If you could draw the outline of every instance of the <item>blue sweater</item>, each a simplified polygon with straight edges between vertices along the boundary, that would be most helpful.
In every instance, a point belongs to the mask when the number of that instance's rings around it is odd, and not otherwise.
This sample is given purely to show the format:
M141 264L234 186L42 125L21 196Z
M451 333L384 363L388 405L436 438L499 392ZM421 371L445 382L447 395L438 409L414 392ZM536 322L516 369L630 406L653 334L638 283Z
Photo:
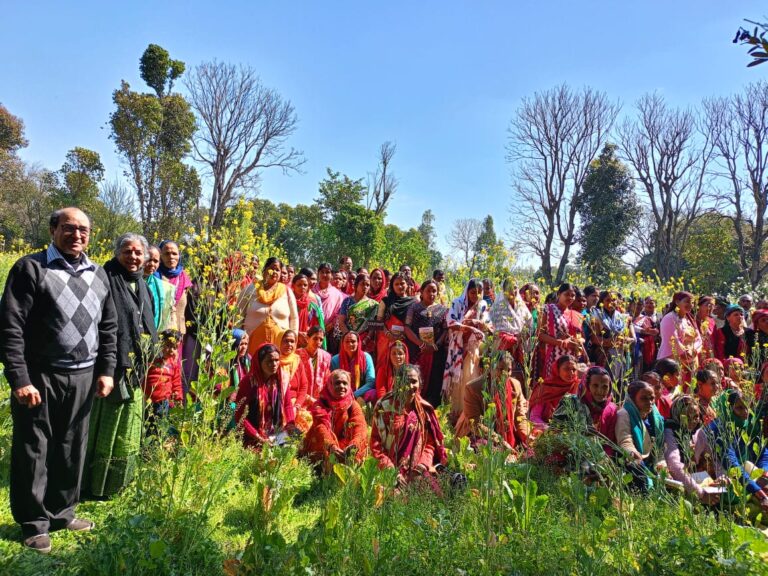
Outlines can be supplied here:
M362 396L370 390L375 389L375 370L373 361L369 353L364 352L365 362L366 363L364 375L361 375L362 385L354 393L354 397L357 398ZM339 355L337 354L332 357L330 365L330 370L332 371L340 368L340 362Z
M716 456L726 470L737 468L749 494L753 494L761 489L757 482L751 479L750 475L745 469L743 464L747 461L752 462L755 466L764 470L768 470L768 447L761 447L758 442L759 453L755 449L755 442L751 440L747 443L742 436L741 432L737 431L735 438L731 439L731 433L726 433L720 429L721 424L719 419L710 423L707 431L710 438L714 440L713 445Z

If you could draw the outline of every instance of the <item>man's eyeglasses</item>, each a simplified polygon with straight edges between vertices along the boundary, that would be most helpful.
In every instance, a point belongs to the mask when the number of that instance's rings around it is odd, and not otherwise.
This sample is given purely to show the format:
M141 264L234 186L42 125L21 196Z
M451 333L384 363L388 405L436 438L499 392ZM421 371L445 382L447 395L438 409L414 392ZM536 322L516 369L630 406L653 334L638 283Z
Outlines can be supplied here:
M90 234L91 229L86 226L78 226L71 224L60 224L61 228L66 234L71 235L75 234L75 232L79 232L81 236L88 237Z

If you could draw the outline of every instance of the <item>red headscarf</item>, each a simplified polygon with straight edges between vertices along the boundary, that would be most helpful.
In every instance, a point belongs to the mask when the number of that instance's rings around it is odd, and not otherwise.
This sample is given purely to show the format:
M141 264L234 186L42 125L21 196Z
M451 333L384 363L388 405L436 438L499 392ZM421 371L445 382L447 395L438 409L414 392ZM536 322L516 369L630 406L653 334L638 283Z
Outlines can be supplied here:
M368 297L378 302L380 302L387 295L388 289L388 285L386 276L382 268L377 268L371 272L370 276L372 276L374 272L379 271L381 275L382 279L382 284L380 290L375 293L369 291Z
M241 383L241 387L245 387L248 391L245 405L238 408L238 412L242 412L245 408L249 408L248 421L259 431L268 429L270 424L266 420L266 408L270 406L272 419L271 426L277 428L293 420L293 413L282 414L285 407L290 408L290 402L284 402L286 391L283 386L282 369L278 366L277 372L269 378L261 370L262 351L268 347L279 354L279 349L273 343L263 343L256 350L253 356L250 370L245 378ZM238 421L242 418L239 414Z
M352 380L351 385L352 391L359 389L362 384L361 379L364 375L366 370L366 359L359 334L353 331L349 331L343 336L340 347L339 354L339 367L351 374ZM345 350L344 341L351 335L357 336L358 342L357 352L351 357Z
M387 351L386 361L383 366L379 366L376 375L376 381L377 397L381 398L393 388L394 372L390 357L392 351L396 346L400 346L404 349L405 355L404 365L410 364L408 348L401 340L395 340L389 344Z
M333 396L331 381L323 388L318 399L313 405L310 411L314 421L318 421L325 425L329 430L332 430L332 412L348 410L354 400L352 385L348 389L348 393L343 397L338 399Z

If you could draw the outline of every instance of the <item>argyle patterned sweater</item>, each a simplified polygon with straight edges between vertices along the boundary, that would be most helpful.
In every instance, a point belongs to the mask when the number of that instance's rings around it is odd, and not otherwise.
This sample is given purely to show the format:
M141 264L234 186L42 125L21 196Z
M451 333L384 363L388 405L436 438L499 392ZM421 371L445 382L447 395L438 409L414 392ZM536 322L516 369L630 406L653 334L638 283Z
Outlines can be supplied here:
M9 273L0 305L0 360L4 365L6 377L14 390L30 384L29 370L72 370L94 366L96 376L113 376L116 362L117 318L106 274L102 268L87 261L89 265L75 268L65 262L54 248L26 256L17 261Z

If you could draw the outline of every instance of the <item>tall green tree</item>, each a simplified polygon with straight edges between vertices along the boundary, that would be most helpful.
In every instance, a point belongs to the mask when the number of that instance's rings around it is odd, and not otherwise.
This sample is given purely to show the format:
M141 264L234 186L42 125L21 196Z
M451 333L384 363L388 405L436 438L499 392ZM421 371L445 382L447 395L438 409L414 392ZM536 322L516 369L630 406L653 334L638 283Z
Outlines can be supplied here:
M583 189L577 208L580 219L578 238L580 246L579 261L595 279L602 281L607 279L610 273L623 267L622 258L626 252L625 243L629 235L632 225L640 216L640 210L634 190L634 184L629 170L616 156L616 145L606 144L598 158L591 163L584 182Z
M436 242L435 217L430 208L422 214L422 219L418 231L428 248L430 255L430 267L434 269L441 265L442 255L437 248Z
M132 90L129 84L123 80L120 88L113 93L115 109L110 118L111 136L127 166L126 174L130 179L137 195L140 217L145 234L176 235L181 231L186 216L194 210L200 198L200 180L194 168L182 163L191 150L191 140L195 130L195 119L188 102L179 94L172 92L173 84L185 70L183 62L171 59L166 50L152 43L145 51L140 61L141 76L154 93L140 93Z
M87 212L92 209L99 195L99 183L103 180L105 169L97 152L81 147L75 147L68 152L60 172L64 193L63 204L78 206Z
M10 113L7 108L0 103L0 151L9 152L15 152L19 149L27 146L28 142L25 137L24 132L24 123L20 118Z

